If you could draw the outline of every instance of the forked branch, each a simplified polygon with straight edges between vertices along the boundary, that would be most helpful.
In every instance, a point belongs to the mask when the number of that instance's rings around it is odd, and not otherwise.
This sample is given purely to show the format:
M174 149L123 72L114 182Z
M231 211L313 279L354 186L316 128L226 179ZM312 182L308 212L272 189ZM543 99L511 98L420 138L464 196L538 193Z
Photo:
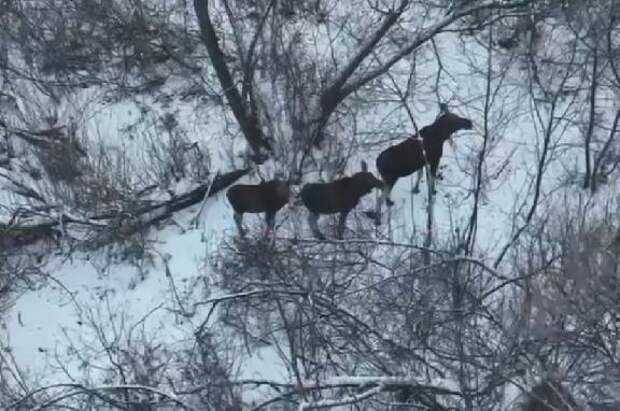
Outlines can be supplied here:
M245 138L256 156L255 161L259 163L262 161L261 148L271 151L271 146L266 139L261 129L257 116L253 115L246 107L239 91L235 85L230 71L226 62L224 53L218 43L218 37L211 20L209 13L209 0L194 0L194 6L202 36L202 40L205 45L215 71L226 98Z
M502 3L491 1L478 5L456 10L435 24L425 29L420 30L419 34L403 47L398 50L380 65L367 73L354 77L355 72L394 25L410 3L408 0L403 0L393 12L389 13L377 30L370 36L368 41L362 45L359 51L351 59L323 92L321 96L321 115L319 121L320 127L324 126L335 109L345 98L375 79L388 72L394 65L461 18L486 10L508 9L512 10L521 8L530 4L531 0L512 3ZM322 135L321 130L318 130L317 135Z
M528 5L531 1L526 1L515 3L498 3L494 1L456 11L434 25L421 31L411 42L399 50L379 67L343 86L341 93L343 98L352 93L371 81L384 74L399 61L411 53L438 34L451 24L464 17L484 10L501 9L515 9Z

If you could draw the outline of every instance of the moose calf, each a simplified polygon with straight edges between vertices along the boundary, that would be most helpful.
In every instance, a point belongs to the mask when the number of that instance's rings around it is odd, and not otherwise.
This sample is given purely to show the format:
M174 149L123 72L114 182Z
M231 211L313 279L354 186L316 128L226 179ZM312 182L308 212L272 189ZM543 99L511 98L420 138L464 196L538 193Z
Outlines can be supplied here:
M346 219L348 214L358 203L361 197L371 192L373 188L383 188L383 183L371 173L367 171L367 165L363 160L361 163L362 171L355 174L353 176L341 178L329 183L311 183L304 185L300 193L302 202L310 212L308 222L314 236L323 241L325 238L318 228L318 221L320 214L330 214L339 213L338 239L342 239L344 231Z
M430 125L419 130L419 135L408 138L404 141L381 152L376 161L377 168L385 184L382 199L389 205L393 204L389 197L391 190L398 179L411 174L415 171L419 171L415 190L417 191L421 177L423 168L427 163L430 167L430 175L429 184L434 191L434 179L436 178L444 142L450 138L453 133L459 130L472 128L472 123L470 119L460 117L448 111L446 105L440 104L441 109L439 117ZM379 203L377 208L379 211Z
M267 226L267 233L271 231L274 227L276 213L288 202L290 194L290 190L287 182L275 179L270 181L261 183L256 185L247 185L239 184L231 186L227 192L227 197L234 211L234 219L241 237L245 235L245 231L242 224L244 213L265 213L265 218Z

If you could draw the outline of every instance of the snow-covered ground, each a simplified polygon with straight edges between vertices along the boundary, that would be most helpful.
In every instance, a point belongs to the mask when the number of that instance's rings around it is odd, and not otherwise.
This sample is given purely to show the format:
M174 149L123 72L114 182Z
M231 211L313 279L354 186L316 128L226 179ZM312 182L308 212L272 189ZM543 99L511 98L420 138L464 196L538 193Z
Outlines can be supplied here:
M118 250L86 252L76 251L69 255L54 253L43 259L39 267L44 278L37 278L37 287L14 296L1 325L8 331L2 338L2 345L14 358L21 371L43 384L59 383L83 379L87 374L94 378L95 369L84 370L80 360L102 365L108 362L104 348L106 344L118 343L120 339L145 339L154 343L164 343L169 347L187 347L187 338L193 334L206 316L210 306L193 307L194 302L216 296L223 292L205 285L210 274L210 257L224 241L236 234L231 213L225 199L225 191L207 200L196 224L202 205L198 204L174 215L172 223L158 229L151 229L144 240L144 254L134 258ZM140 160L146 137L140 130L150 129L153 125L148 121L138 126L133 138L129 139L121 131L138 120L139 108L129 104L104 108L88 120L90 132L111 149L124 152L135 159L136 170L149 166ZM189 107L181 107L177 116L185 121L185 130L209 151L210 170L226 172L243 164L230 164L230 155L234 157L237 144L243 150L243 139L239 137L231 143L230 137L221 135L212 122L202 121ZM258 349L249 353L238 348L243 355L236 360L240 378L275 380L285 378L274 351ZM166 191L156 192L149 198L153 200L168 198L170 192L180 195L198 183L181 180ZM20 199L5 189L2 193L4 204L10 204ZM257 224L259 217L246 216L246 225ZM37 187L37 183L24 174L21 181ZM180 305L194 313L190 316L182 316ZM29 154L19 152L16 161L23 161ZM155 122L159 114L154 107L151 117ZM137 328L145 335L128 333ZM99 330L95 324L102 324L106 329ZM74 348L83 350L77 356ZM209 118L218 118L216 113Z
M109 323L109 333L122 329L143 328L147 339L182 346L204 320L210 306L200 306L193 316L181 316L179 302L187 308L200 299L217 296L222 291L204 286L211 273L210 256L236 233L224 193L208 200L197 229L193 223L200 204L173 215L173 222L160 229L150 229L146 240L148 257L135 262L119 261L110 264L109 254L76 252L70 257L54 255L45 260L42 271L49 276L42 287L19 295L3 319L7 332L4 343L24 371L49 383L68 380L69 375L79 376L84 371L78 362L66 362L77 357L66 348L72 345L93 347L84 353L92 364L105 360L101 344L102 335L90 326L93 321ZM499 109L495 114L498 124L492 130L503 135L489 135L489 149L482 171L489 178L480 201L477 249L496 257L522 222L522 217L515 219L515 209L527 210L532 201L537 161L543 144L539 126L531 116L513 117L505 128ZM464 227L470 216L474 199L470 191L473 186L477 154L482 144L482 115L485 78L471 77L463 57L455 56L444 61L461 82L446 81L445 96L458 114L471 117L476 125L474 131L458 133L452 149L448 145L441 163L446 166L443 181L439 182L435 214L436 236L446 238L457 227ZM422 244L426 212L426 189L414 196L411 191L416 176L400 179L392 194L395 205L391 211L391 234L385 224L380 228L377 238ZM189 132L210 151L212 169L226 171L230 169L230 154L242 148L244 142L239 136L232 144L224 132L225 126L216 113L205 122L188 107L182 107L179 116ZM564 202L569 209L587 197L576 187L559 191L560 178L567 170L582 169L581 160L569 152L560 158L555 155L549 160L541 188L541 198L545 198L545 207ZM259 349L237 359L241 378L290 382L290 374L272 349ZM129 152L140 150L140 134L132 141L122 141L117 131L132 122L136 113L118 106L115 111L106 108L93 117L90 124L111 145L116 145ZM389 124L401 122L407 118L391 104L365 112L365 122L360 125L359 134L376 133ZM347 167L350 172L358 170L359 159L366 159L375 174L374 156L389 143L385 143L356 154ZM521 104L531 104L516 84L519 75L515 72L508 83L514 92L504 103L517 110ZM430 124L436 115L436 108L419 102L415 107L418 125ZM550 143L559 146L579 139L575 133L565 133ZM470 46L469 54L478 53L480 67L485 67L483 48ZM248 216L245 223L257 230L262 222L259 217ZM374 195L368 197L358 213L374 204ZM275 167L268 163L263 168L263 174L270 175ZM460 109L458 99L468 101L467 109ZM176 191L180 192L191 184L184 180ZM457 47L456 42L445 41L445 47ZM303 209L297 208L283 213L303 213ZM431 88L421 85L419 95ZM409 125L402 125L403 131L413 131ZM256 181L255 175L241 181ZM426 67L431 73L435 65Z

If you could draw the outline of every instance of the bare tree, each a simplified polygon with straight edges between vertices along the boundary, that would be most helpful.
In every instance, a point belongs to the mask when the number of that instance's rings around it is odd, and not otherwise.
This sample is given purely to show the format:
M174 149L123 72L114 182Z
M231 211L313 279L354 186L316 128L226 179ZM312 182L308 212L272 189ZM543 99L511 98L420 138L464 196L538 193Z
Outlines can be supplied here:
M89 326L98 337L95 346L74 345L74 354L104 352L107 381L89 380L53 387L32 387L17 373L0 372L0 391L12 406L135 407L171 406L204 409L243 409L241 391L259 386L267 395L251 407L263 410L274 404L308 410L348 405L360 409L507 409L520 391L525 409L578 409L589 399L599 404L610 403L617 385L617 258L613 207L604 184L616 167L618 111L608 101L618 90L616 14L601 15L602 6L617 7L616 2L570 4L553 1L362 1L194 0L190 19L182 2L102 1L85 11L86 0L66 8L52 1L42 3L45 13L58 14L46 21L35 7L10 4L0 17L21 22L0 32L12 45L1 53L5 79L0 118L0 172L26 208L10 207L14 220L2 227L0 242L22 250L31 239L54 238L68 226L88 227L94 247L144 234L150 226L228 186L249 169L218 174L205 164L212 153L191 138L172 110L152 123L147 152L155 164L132 190L136 171L107 175L102 169L124 170L126 156L94 155L98 148L78 126L48 109L52 102L66 101L81 87L101 87L106 98L131 101L133 95L201 97L224 111L226 136L242 135L252 153L251 160L270 172L285 171L293 182L314 172L332 177L346 173L348 160L404 132L411 133L444 102L475 113L479 141L458 143L446 163L452 178L435 198L431 193L421 207L411 199L409 221L399 211L385 236L358 213L349 222L355 237L344 242L307 240L297 212L287 215L275 238L225 239L202 296L186 302L173 286L174 314L197 321L191 343L167 363L168 347L154 345L121 327L115 336L106 335L108 318L91 316ZM285 380L236 378L229 360L235 353L218 332L223 329L249 353L266 348L275 353L289 374ZM14 157L25 146L40 172L56 184L19 180L9 166L28 165ZM171 193L167 201L150 202L147 195L156 181L171 189L177 179L195 180L196 186L186 193ZM14 267L0 278L0 289L29 277ZM426 241L420 241L414 226L402 237L395 228L411 225L426 218ZM50 199L73 199L71 212L54 209ZM489 234L500 219L510 227L494 237ZM66 152L74 161L65 169L57 153ZM86 192L105 193L105 200L83 199ZM525 119L528 128L518 136L516 119ZM509 198L505 187L516 181L517 187ZM57 24L67 12L72 23ZM586 194L574 192L575 187L592 189ZM433 200L440 217L433 222ZM76 15L92 24L77 25ZM74 44L78 34L89 40Z
M296 102L298 109L293 109L286 120L291 131L304 131L296 138L302 138L305 148L297 163L300 172L311 145L319 145L323 142L326 128L335 112L345 99L386 73L400 61L447 28L465 17L489 10L517 10L526 6L528 2L510 4L481 2L455 8L446 16L442 16L429 5L419 5L406 0L397 3L373 6L366 2L353 2L370 20L379 19L378 23L360 29L362 34L353 36L354 46L345 58L335 55L336 39L328 45L333 61L320 61L322 67L308 56L289 51L309 36L298 29L288 38L280 35L285 27L294 25L295 20L276 12L275 1L252 3L260 20L255 23L242 21L239 17L245 3L232 1L214 2L196 0L194 4L203 38L223 90L248 143L256 151L262 146L266 147L263 128L275 129L266 124L276 116L265 109L271 105L259 104L260 100L272 102L286 96L286 91L272 90L277 95L267 96L256 88L258 71L254 65L277 65L284 57L287 70L297 74L304 73L304 80L313 87L305 89L304 101ZM341 13L348 13L351 4L343 8L324 2L316 2L318 9L333 10L321 18L326 28L316 27L313 31L338 30L340 26L350 32L349 24L356 24ZM227 50L220 45L220 39L225 33L235 39L241 39L241 31L250 29L253 33L250 43L236 43L236 50ZM228 20L222 28L223 33L218 35L211 15ZM426 16L417 22L413 31L406 29L403 24L418 15ZM227 63L226 56L235 53L235 65ZM384 54L381 60L373 59L372 54L379 50ZM237 82L243 85L245 93L239 92ZM274 80L279 77L279 71L273 71ZM292 77L284 75L284 79L290 81ZM293 86L286 82L285 89ZM244 102L242 95L248 96ZM238 73L238 80L233 76ZM270 20L275 23L266 24Z

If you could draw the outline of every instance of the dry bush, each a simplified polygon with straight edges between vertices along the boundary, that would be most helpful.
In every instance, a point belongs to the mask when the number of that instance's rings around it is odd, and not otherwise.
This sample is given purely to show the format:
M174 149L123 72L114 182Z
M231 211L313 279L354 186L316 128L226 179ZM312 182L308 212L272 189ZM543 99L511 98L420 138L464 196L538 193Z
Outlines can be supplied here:
M17 66L24 71L28 70L38 78L53 79L68 87L87 88L93 85L116 86L120 95L158 90L172 73L189 75L196 64L192 57L200 40L188 31L188 25L183 15L185 4L179 0L163 4L109 0L102 1L80 0L75 2L51 1L35 3L7 2L0 16L0 35L16 49L5 62L0 59L0 68Z
M38 288L47 277L41 268L44 259L49 251L41 250L40 246L26 247L28 246L22 246L17 249L5 248L0 248L0 318L4 312L10 308L10 298L15 295L13 293L30 289L30 290ZM3 233L0 230L0 242Z
M26 385L23 371L19 369L13 356L9 348L4 340L0 340L0 408L7 410L17 408L10 408L8 407L20 398ZM26 402L20 410L32 409L34 404Z
M521 308L527 321L522 331L522 346L526 347L530 362L527 366L534 374L544 375L549 372L563 376L557 382L576 397L591 401L612 401L620 380L620 373L618 352L620 337L620 292L619 251L617 240L617 229L608 223L610 215L595 218L581 210L575 213L563 212L536 232L528 246L522 271L532 277L524 282L523 298Z
M33 290L41 286L49 277L41 271L39 257L33 252L31 256L28 249L17 252L10 249L0 247L0 329L5 329L4 317L13 307L15 296L20 294L26 290ZM27 401L21 409L10 406L21 397L31 382L28 373L20 367L13 355L9 335L4 332L0 332L0 409L16 409L25 410L34 408L34 404ZM18 322L22 321L18 312ZM0 230L0 239L2 234Z
M10 409L26 409L54 407L86 410L111 409L153 410L180 409L241 411L238 388L231 383L232 363L236 355L230 344L214 334L204 333L191 340L172 343L164 324L153 324L154 318L160 311L154 310L136 321L122 309L111 305L105 290L100 297L103 308L96 309L84 307L80 319L81 329L73 332L65 330L66 341L65 350L54 353L52 360L59 372L64 372L70 383L64 384L60 378L58 384L43 386L29 380L28 390L19 396L13 396Z
M37 140L30 139L29 142L35 146L33 152L37 158L43 169L51 182L55 183L64 182L68 184L74 183L80 177L84 175L87 170L87 164L85 160L87 154L82 147L85 141L79 141L76 135L77 124L70 124L66 132L63 128L53 129L43 139Z
M266 345L278 347L282 359L298 377L306 381L319 381L337 375L403 375L415 378L436 375L437 369L426 360L435 356L430 349L442 354L434 360L447 362L446 372L450 373L453 351L453 332L456 317L451 298L445 298L455 290L448 273L453 269L448 261L439 259L434 265L424 267L422 253L413 247L386 244L379 246L372 241L320 242L309 240L281 239L251 239L235 241L220 248L220 254L216 259L219 282L213 284L233 297L218 304L219 320L237 333L249 350ZM384 409L386 403L406 403L410 406L424 404L439 410L451 401L447 398L405 385L386 388L367 409ZM474 311L465 309L467 316L475 316ZM322 391L316 398L329 394ZM345 396L346 390L338 394Z
M228 411L241 411L241 394L238 387L232 384L232 361L236 355L232 349L222 350L225 345L214 335L207 332L196 336L196 343L192 349L184 352L186 360L180 367L181 382L177 388L181 391L181 384L188 386L188 392L196 397L193 401L199 406Z
M575 400L568 390L559 382L545 381L537 385L527 394L528 398L527 402L522 407L522 411L579 411L580 409Z
M189 139L185 130L178 122L175 114L169 113L160 118L153 128L154 132L144 133L145 143L144 172L148 181L158 185L163 188L167 188L184 179L193 182L204 183L210 174L210 160L207 148L203 145Z

